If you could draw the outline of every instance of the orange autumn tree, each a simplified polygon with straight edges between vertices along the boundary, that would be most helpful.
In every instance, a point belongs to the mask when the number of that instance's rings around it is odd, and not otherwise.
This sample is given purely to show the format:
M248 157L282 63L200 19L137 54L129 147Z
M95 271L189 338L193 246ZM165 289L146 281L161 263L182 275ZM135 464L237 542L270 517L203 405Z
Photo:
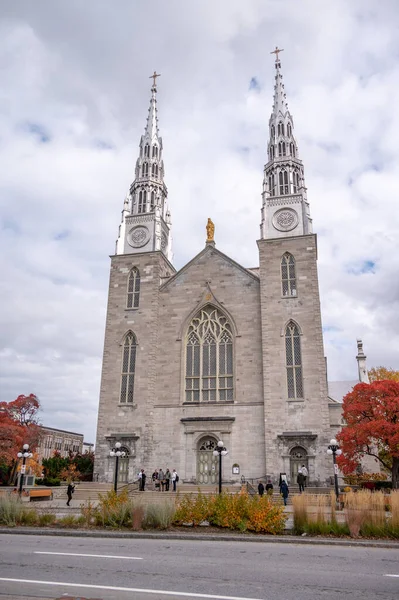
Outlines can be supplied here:
M376 381L369 384L359 383L343 398L343 415L346 425L337 436L343 453L337 460L341 470L345 474L353 473L359 465L362 457L367 455L375 458L386 469L392 473L392 487L396 490L399 486L399 382L390 380Z
M370 382L386 380L390 380L394 381L399 382L399 372L391 368L388 368L381 366L371 368L368 372Z

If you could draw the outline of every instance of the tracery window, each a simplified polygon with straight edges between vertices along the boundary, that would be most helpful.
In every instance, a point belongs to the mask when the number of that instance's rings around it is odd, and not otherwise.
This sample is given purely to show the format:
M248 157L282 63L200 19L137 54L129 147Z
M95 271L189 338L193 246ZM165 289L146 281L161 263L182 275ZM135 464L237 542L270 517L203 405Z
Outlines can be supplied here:
M292 130L291 125L289 122L287 125L287 135L290 136L292 135Z
M273 144L270 147L270 159L273 160L275 156L275 148Z
M287 252L283 256L281 260L281 271L282 291L282 295L285 296L295 297L297 295L296 282L295 261L293 255Z
M127 300L127 308L139 308L140 284L140 274L138 269L135 267L130 271L128 279Z
M275 134L275 127L273 124L271 127L271 137L274 142Z
M155 204L155 192L153 191L152 190L151 194L150 209L153 210L154 210Z
M142 168L142 177L147 177L148 175L148 163L144 162L146 163L143 163Z
M201 402L233 400L233 337L231 325L226 317L215 307L208 305L201 309L198 315L191 320L186 339L186 356L185 401L190 402Z
M270 196L274 196L275 194L275 177L273 172L270 176L269 174L269 188Z
M291 156L295 157L295 146L292 142L290 145L290 152Z
M150 155L150 148L148 144L146 144L144 150L144 155L145 157L149 157Z
M279 122L278 125L278 135L283 135L284 137L284 124L281 122Z
M130 332L125 338L123 348L122 363L121 384L120 403L132 403L134 394L134 381L135 375L136 355L137 343L135 335Z
M158 156L158 148L157 146L153 146L152 152L152 156L153 158L157 158Z
M155 164L153 164L152 167L152 177L157 177L158 175L158 166Z
M299 330L297 325L291 320L286 327L285 337L286 359L287 383L288 398L303 398L303 381L302 374L301 351Z

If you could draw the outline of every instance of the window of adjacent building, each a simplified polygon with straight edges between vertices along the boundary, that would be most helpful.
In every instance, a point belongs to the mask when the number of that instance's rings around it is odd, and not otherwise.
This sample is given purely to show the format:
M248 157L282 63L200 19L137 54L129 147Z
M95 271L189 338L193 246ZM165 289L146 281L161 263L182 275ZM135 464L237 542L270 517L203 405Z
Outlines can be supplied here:
M286 359L287 383L288 398L303 398L303 381L302 374L301 351L300 338L298 326L292 321L286 327L285 337Z
M136 355L137 343L135 335L133 333L129 333L125 338L123 348L122 363L121 384L120 403L133 403Z
M185 401L190 402L228 401L233 399L233 338L231 326L227 318L215 307L208 305L202 309L192 321L189 327L186 339L186 372Z
M282 258L281 263L282 296L288 296L295 297L297 294L296 282L295 261L293 256L289 253L285 253Z
M140 274L138 269L135 266L130 272L128 277L127 300L127 308L139 308L140 284Z

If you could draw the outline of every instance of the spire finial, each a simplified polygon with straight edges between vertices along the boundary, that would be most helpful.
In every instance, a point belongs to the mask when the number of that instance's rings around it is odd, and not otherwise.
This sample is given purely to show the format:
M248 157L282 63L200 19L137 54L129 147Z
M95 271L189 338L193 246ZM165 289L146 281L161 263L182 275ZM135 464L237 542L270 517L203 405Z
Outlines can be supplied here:
M279 53L285 50L283 49L279 49L277 45L275 49L275 50L269 53L277 55L276 56L276 60L275 61L276 63L279 62Z
M153 86L156 90L156 78L160 76L161 76L161 74L157 74L155 70L154 71L153 75L152 75L148 78L152 78L153 80Z
M214 238L215 226L210 217L208 219L206 227L207 234L207 238L206 242L209 243L214 243Z

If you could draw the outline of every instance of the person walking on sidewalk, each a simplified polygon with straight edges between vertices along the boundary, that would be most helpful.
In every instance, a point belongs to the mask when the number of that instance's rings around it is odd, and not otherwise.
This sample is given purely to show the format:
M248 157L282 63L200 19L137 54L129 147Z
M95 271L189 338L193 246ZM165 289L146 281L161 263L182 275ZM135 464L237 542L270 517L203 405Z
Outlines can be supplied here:
M72 494L74 493L75 486L74 486L71 481L68 485L67 490L67 496L68 500L66 504L68 505L66 506L70 506L70 502L72 498Z

